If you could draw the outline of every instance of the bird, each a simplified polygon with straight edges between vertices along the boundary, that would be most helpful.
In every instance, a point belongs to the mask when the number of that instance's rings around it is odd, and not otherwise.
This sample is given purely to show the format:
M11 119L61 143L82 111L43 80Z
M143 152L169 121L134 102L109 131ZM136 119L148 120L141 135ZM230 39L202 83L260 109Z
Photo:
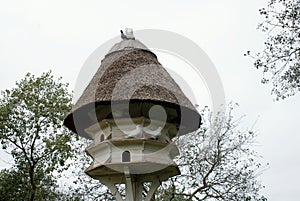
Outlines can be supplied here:
M160 126L155 130L152 130L146 127L142 129L148 134L149 134L154 137L157 137L161 135L161 131L163 128L164 127Z
M127 37L127 39L130 39L135 40L135 37L134 37L132 28L126 28L125 30L125 34Z
M140 125L136 125L136 128L133 130L127 131L123 130L123 131L127 138L128 137L135 137L139 135L140 134L141 134L142 129Z
M124 31L120 30L121 34L121 37L123 40L127 40L129 38L122 32Z

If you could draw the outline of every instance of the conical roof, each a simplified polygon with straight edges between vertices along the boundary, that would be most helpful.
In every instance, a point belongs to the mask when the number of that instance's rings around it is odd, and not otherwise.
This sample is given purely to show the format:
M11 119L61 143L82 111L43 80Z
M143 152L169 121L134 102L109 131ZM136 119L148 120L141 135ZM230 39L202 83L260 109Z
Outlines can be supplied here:
M138 40L133 39L129 39L127 40L122 40L121 42L117 43L109 50L108 54L112 53L113 52L124 50L133 49L141 49L150 51L145 45Z
M71 113L65 118L64 123L71 130L85 137L88 137L84 133L84 129L98 121L108 118L112 118L111 109L112 103L121 104L125 102L129 102L130 108L136 108L130 111L130 116L147 116L150 107L154 105L160 105L165 108L168 117L167 122L178 124L178 128L183 124L183 129L179 133L185 133L199 129L201 118L199 114L174 80L158 61L156 55L152 52L143 44L139 41L134 39L128 39L120 42L114 45L102 61L100 66L96 73L74 106ZM91 117L90 112L96 113L97 119Z

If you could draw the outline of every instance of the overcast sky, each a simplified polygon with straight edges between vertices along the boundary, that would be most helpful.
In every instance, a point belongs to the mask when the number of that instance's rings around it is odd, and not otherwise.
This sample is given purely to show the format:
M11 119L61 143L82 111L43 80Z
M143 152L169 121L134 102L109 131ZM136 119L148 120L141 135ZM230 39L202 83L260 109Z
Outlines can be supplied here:
M86 59L95 49L108 40L118 35L121 28L130 27L136 30L145 29L160 29L167 30L181 34L192 40L206 52L215 65L221 77L225 91L227 101L234 101L239 103L237 114L246 114L247 116L244 120L244 125L253 125L256 120L255 128L259 134L256 148L263 157L265 163L270 162L270 168L266 170L260 178L266 187L263 192L269 200L276 201L286 200L291 201L299 200L300 160L299 148L300 137L299 132L300 128L299 95L280 102L274 102L270 92L270 87L260 84L261 74L253 68L252 60L242 55L248 50L261 50L263 46L264 35L256 29L258 23L261 19L257 10L264 6L264 1L260 0L243 1L237 0L222 1L194 0L181 1L177 0L127 1L102 1L98 0L90 1L1 1L0 8L0 90L10 88L28 72L39 75L51 69L56 77L62 76L64 81L69 82L72 90L79 72ZM159 60L170 68L176 62L167 56L157 52ZM0 162L0 167L7 167L7 157L2 156ZM200 98L200 106L207 103L202 103Z

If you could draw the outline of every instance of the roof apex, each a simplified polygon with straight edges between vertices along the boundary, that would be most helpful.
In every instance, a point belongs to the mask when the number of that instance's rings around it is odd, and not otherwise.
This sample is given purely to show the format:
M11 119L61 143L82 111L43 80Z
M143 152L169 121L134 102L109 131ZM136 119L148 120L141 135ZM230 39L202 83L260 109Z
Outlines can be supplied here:
M119 51L129 49L127 50L132 49L140 49L150 51L145 45L138 40L132 39L125 39L127 40L123 40L118 43L117 43L111 48L107 54L108 54Z

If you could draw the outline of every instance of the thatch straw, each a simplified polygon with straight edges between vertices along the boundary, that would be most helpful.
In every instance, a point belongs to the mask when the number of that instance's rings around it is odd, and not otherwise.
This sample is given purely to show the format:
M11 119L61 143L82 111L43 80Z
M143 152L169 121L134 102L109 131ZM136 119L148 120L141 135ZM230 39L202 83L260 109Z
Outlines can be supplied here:
M73 131L84 136L83 129L96 122L87 116L87 112L94 110L100 105L110 107L111 102L120 102L130 100L130 103L144 103L159 104L166 108L174 108L177 112L176 117L167 119L179 125L184 124L185 132L194 131L199 127L201 118L196 110L177 84L171 77L158 61L156 55L150 51L132 47L119 50L113 51L104 58L98 70L76 103L71 113L65 119L64 124ZM108 114L103 116L97 114L98 121L109 117ZM184 114L183 118L179 117Z

